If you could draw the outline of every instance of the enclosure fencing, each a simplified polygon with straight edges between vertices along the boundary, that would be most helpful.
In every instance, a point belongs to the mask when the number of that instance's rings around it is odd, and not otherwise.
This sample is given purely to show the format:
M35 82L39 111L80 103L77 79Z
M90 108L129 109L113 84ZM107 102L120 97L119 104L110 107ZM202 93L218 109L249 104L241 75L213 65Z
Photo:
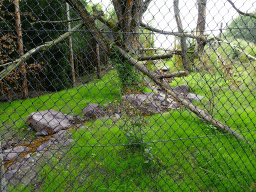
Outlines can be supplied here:
M109 1L87 0L3 0L0 4L1 19L0 24L0 89L0 126L1 135L0 146L0 191L256 191L255 143L256 71L256 29L255 2L223 0L210 1L204 0L172 0L113 0Z

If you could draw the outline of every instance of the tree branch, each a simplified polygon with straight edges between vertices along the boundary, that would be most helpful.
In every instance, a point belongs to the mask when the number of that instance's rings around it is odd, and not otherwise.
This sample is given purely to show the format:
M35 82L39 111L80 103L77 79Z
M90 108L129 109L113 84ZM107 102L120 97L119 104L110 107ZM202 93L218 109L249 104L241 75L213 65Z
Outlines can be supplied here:
M156 60L163 59L172 58L173 55L182 55L182 50L174 50L172 51L168 51L168 54L157 55L156 53L156 55L148 56L142 56L138 58L139 61L152 60ZM187 53L194 53L194 51L187 51Z
M144 74L146 75L153 80L156 84L160 86L169 94L176 99L182 104L196 114L196 115L204 120L209 122L220 129L224 132L227 132L239 139L243 140L244 138L236 132L234 131L226 125L216 119L204 110L201 109L196 106L186 98L178 93L174 91L170 85L164 82L161 82L161 79L156 78L158 75L154 72L150 70L145 66L145 62L140 62L131 57L129 54L120 47L114 44L113 43L107 36L105 36L106 40L104 41L106 47L110 49L112 48L116 50L118 52L140 71ZM84 12L85 8L83 4L78 0L68 0L68 2L72 2L71 4L79 13L82 19L87 23L89 28L92 30L96 28L94 20L90 20L87 18L92 16L87 12ZM111 55L110 51L108 54Z
M175 72L162 75L156 76L157 79L169 78L180 77L186 76L190 74L186 71L178 71L180 72Z
M25 54L21 57L15 61L8 67L2 71L0 73L0 80L2 80L12 71L20 65L26 60L32 56L34 54L40 51L45 51L48 49L49 49L56 44L62 41L78 30L83 24L81 23L76 26L68 32L62 35L56 39L52 41L48 42L47 42L44 44L32 49Z
M186 98L178 93L174 91L170 85L164 82L161 82L161 80L155 77L159 77L156 73L150 70L146 67L145 68L144 62L140 62L131 57L128 53L118 46L114 45L113 47L124 57L140 71L144 74L146 75L169 94L176 99L182 104L185 106L198 116L204 120L209 122L220 129L224 132L228 132L229 134L233 135L238 139L245 140L242 136L218 120L216 119L204 110L199 108L196 106Z
M142 21L140 25L144 28L153 32L154 32L167 35L172 35L180 37L187 37L195 39L201 39L199 40L210 41L208 40L207 40L206 35L202 36L198 36L189 34L183 32L179 33L181 32L176 32L166 31L158 29L151 27L144 23Z
M80 0L66 0L66 2L70 4L70 6L74 8L78 13L82 19L86 26L91 32L91 34L96 40L100 45L102 49L106 51L107 52L109 51L109 47L108 44L112 41L107 41L103 34L101 33L99 28L95 25L94 21L98 18L102 16L103 15L94 15L90 14L81 2Z
M231 0L227 0L238 13L245 16L248 16L252 17L256 19L256 16L254 14L248 13L243 12L239 10Z
M54 21L38 21L30 23L32 25L39 23L66 23L70 22L77 21L81 20L81 18L75 18L77 19L68 20Z
M143 56L138 58L139 61L152 60L156 60L163 59L172 58L173 54L161 54L163 55L159 55L147 56Z

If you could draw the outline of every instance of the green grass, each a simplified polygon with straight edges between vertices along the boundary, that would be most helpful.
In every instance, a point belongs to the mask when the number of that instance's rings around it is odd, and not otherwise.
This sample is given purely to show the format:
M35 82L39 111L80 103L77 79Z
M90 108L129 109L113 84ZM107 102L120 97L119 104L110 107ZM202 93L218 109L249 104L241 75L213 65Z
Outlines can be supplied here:
M144 123L135 126L131 123L135 117L127 117L117 120L98 120L94 122L88 122L83 128L71 131L72 137L75 141L73 146L69 149L65 150L65 154L61 156L53 156L50 163L46 162L41 169L38 177L41 181L40 187L44 191L250 191L250 187L254 187L256 180L255 155L255 132L256 116L255 112L256 102L256 91L245 86L243 89L230 89L228 81L224 80L219 74L192 73L184 78L175 78L171 85L187 84L191 86L194 93L205 96L204 100L193 103L207 110L209 109L209 102L213 97L214 101L213 115L236 131L242 134L250 143L241 142L232 136L226 135L211 125L198 119L196 115L184 108L177 111L134 119ZM25 127L24 120L29 113L39 110L52 109L71 114L81 114L81 110L90 102L103 104L107 102L120 99L121 93L116 71L112 71L99 80L77 88L67 90L33 99L21 101L15 101L9 104L2 105L2 113L1 118L6 122L11 123L15 119L15 129L19 130ZM127 141L127 131L138 131L142 128L140 136L145 144L140 148L131 148ZM17 189L27 191L37 190L33 185L25 186L21 184ZM214 99L210 90L214 89Z
M29 134L29 132L26 132L26 125L25 127L26 118L29 114L33 112L51 109L57 110L67 114L74 115L81 115L84 107L89 103L97 103L102 104L116 100L120 99L121 95L121 90L119 82L118 77L115 71L111 71L100 80L96 80L83 86L61 91L56 93L44 95L42 96L30 99L14 101L10 103L2 103L0 109L0 127L1 125L0 131L3 133L8 135L8 132L11 131L21 136L20 129L24 130L24 134Z
M175 111L168 114L159 114L143 118L147 123L143 130L144 134L144 142L149 142L152 148L151 152L154 158L148 162L145 161L145 151L135 149L131 149L124 146L126 138L123 127L125 120L114 121L108 120L104 122L99 120L89 124L83 129L77 130L72 132L72 136L76 141L71 150L67 151L63 157L53 157L52 163L46 163L41 172L41 178L44 183L42 187L43 191L136 191L239 191L248 190L256 179L255 164L255 155L251 146L243 142L239 142L233 136L213 136L222 134L207 124L197 119L194 115L187 111L181 112Z

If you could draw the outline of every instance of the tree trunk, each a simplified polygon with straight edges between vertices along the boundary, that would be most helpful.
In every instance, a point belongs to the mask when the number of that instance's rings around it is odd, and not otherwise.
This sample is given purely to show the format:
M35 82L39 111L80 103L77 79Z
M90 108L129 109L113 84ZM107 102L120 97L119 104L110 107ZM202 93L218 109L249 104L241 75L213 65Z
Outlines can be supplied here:
M196 36L200 36L204 35L206 19L206 4L207 0L197 0L198 6L198 18L196 30ZM204 47L206 44L206 42L201 40L202 39L197 39L195 49L195 53L196 57L200 57L204 49Z
M16 30L18 42L18 50L17 50L20 56L23 56L24 54L23 44L22 33L21 23L20 14L19 0L14 0L15 13L16 25ZM22 63L20 67L20 71L22 75L23 84L22 82L22 84L23 98L27 98L28 94L28 89L26 73L27 73L26 66L26 62Z
M69 48L70 62L72 77L72 81L74 87L75 84L75 80L76 82L75 75L74 60L73 53L72 38L71 34L68 39L69 39ZM66 4L66 8L67 18L68 21L71 20L70 15L69 9L69 5L68 3L64 3ZM69 21L67 24L68 31L72 30L71 29L71 25Z
M141 0L122 0L124 1L118 0L112 0L118 19L118 26L119 30L121 30L123 38L122 37L123 41L122 43L124 47L129 53L133 54L133 53L137 54L137 51L139 47L139 28L142 15L142 11L141 11L143 3L143 1Z
M100 79L101 77L101 71L100 60L99 45L100 44L96 44L96 50L97 64L97 78Z
M182 51L181 55L182 59L182 64L183 62L184 69L190 72L190 69L188 59L187 52L186 37L181 37L180 40L181 47ZM179 34L180 33L184 33L182 23L180 17L179 0L175 0L173 1L174 7L174 12L177 25L178 29Z

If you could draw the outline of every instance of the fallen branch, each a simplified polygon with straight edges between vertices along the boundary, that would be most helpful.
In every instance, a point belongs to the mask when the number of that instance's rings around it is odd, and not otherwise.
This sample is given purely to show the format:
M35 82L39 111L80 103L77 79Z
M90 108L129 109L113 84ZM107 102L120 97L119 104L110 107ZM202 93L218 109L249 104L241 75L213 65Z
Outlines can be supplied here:
M142 22L139 24L144 28L153 32L154 32L167 35L172 35L180 37L187 37L195 39L198 39L206 41L207 39L206 37L208 36L199 36L193 35L186 33L182 33L176 32L166 31L154 28L149 26L150 25L145 24Z
M48 49L49 49L56 44L62 41L78 30L83 24L82 23L76 26L68 32L62 35L56 39L52 41L48 42L47 42L44 44L32 49L25 54L14 62L8 67L2 71L0 73L0 80L2 80L12 71L20 65L34 54L40 51L45 51Z
M181 77L189 75L190 74L186 71L178 71L180 72L175 72L162 75L159 75L154 78L160 79L167 78Z
M147 56L143 56L138 58L139 61L152 60L156 60L163 59L172 58L173 54L162 54L164 55L159 55Z
M106 36L102 40L106 49L111 50L111 48L115 49L118 52L125 58L141 72L146 75L158 85L174 98L197 115L200 118L211 123L215 126L217 127L224 132L227 132L239 139L244 140L244 138L239 134L218 120L202 109L199 108L192 103L186 98L178 93L174 91L170 85L161 80L156 78L158 75L154 72L150 70L145 66L145 62L140 62L133 58L125 51L120 47L116 45L115 46L115 42L113 42ZM97 28L96 23L91 20L87 19L92 17L91 15L86 9L82 3L78 0L66 0L69 4L75 8L92 32ZM95 37L98 41L98 39L101 34L96 32L97 36ZM204 41L204 37L196 37L198 38L203 38ZM112 53L108 52L107 53L111 55L111 54Z
M152 60L156 60L163 59L172 58L173 55L182 55L182 51L180 50L173 50L171 51L167 51L170 53L166 54L158 55L146 56L142 56L138 58L139 61ZM194 53L194 51L188 51L185 53Z
M141 72L146 75L158 85L174 98L180 102L182 104L189 109L199 117L202 119L211 123L216 127L223 131L223 132L227 132L232 135L241 140L245 139L239 134L220 121L216 119L211 115L204 110L199 108L183 96L174 91L170 86L170 85L161 80L157 78L158 76L153 72L146 67L145 67L143 62L140 62L131 57L130 55L121 48L120 47L115 45L116 46L113 46L116 50Z

